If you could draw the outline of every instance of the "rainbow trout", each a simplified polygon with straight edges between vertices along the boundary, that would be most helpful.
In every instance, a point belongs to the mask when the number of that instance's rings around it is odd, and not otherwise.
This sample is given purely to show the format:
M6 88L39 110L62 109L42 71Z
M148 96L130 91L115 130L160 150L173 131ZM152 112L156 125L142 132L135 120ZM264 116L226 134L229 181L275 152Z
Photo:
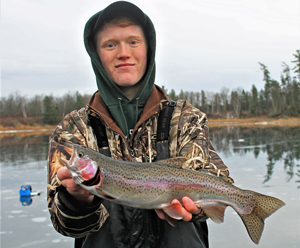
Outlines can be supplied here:
M101 154L93 150L74 144L71 158L68 160L61 158L62 161L71 173L74 181L95 195L116 203L142 209L162 209L170 216L175 219L181 219L168 208L174 198L180 201L184 196L188 196L194 201L197 206L202 208L205 214L215 222L219 223L223 222L225 207L230 206L238 213L245 225L250 237L254 243L258 244L264 227L264 219L269 216L281 207L285 205L281 200L248 190L244 190L237 187L219 177L203 171L195 171L182 168L182 164L187 160L183 158L173 158L151 163L139 163L116 160Z

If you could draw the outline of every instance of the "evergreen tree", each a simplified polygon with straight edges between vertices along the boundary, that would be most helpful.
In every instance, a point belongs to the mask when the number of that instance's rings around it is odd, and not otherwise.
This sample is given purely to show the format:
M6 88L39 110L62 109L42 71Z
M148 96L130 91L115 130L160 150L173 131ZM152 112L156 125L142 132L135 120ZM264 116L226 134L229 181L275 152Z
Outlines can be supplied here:
M76 101L74 107L74 109L78 110L85 106L86 103L83 96L77 91L75 94L75 97Z
M43 121L44 124L48 124L52 125L54 124L58 124L60 120L58 108L59 107L54 105L53 100L54 100L52 96L45 96L43 100L44 108L43 119L42 117Z
M192 91L190 92L188 92L188 100L193 106L195 102L194 96L195 98L194 92Z
M205 93L202 89L201 91L201 107L202 111L205 111L203 112L207 111L206 107L207 101Z
M186 99L185 94L182 89L181 90L178 97L180 99Z
M62 98L62 103L58 104L59 108L61 108L59 112L60 112L60 116L63 117L68 113L69 113L75 109L76 99L76 95L75 98L73 93L69 92L65 94L64 95Z
M296 54L293 54L295 58L295 60L293 61L291 61L297 65L293 68L291 68L295 71L294 72L298 74L298 78L300 82L300 50L296 50Z
M294 79L292 83L291 92L291 96L290 101L291 99L289 106L289 111L292 116L299 116L300 114L300 83L298 82Z
M281 74L281 82L282 86L285 86L291 83L290 68L285 62L282 62L283 72L285 74Z
M5 117L8 116L20 116L22 115L21 102L21 98L22 98L18 92L17 92L10 94L7 98L5 97L1 97L2 107L1 112L1 116Z
M242 90L242 110L247 111L249 111L250 101L250 96L249 92L244 92L246 91Z
M163 84L162 87L161 87L163 91L167 94L168 90L168 88L167 90Z
M259 93L259 102L260 112L263 114L267 113L266 112L266 104L264 96L265 94L263 90L262 89Z
M35 96L28 100L27 105L27 111L29 116L42 116L43 109L42 104L43 106L43 96L41 95L35 95Z
M281 107L280 109L281 103L281 96L280 87L279 83L275 80L271 80L271 87L270 91L271 95L271 101L273 110L271 114L272 116L276 116L280 114L281 114Z
M250 101L250 109L251 113L255 115L256 116L258 115L260 111L259 112L258 96L258 91L256 87L254 86L256 85L252 85Z
M177 101L178 99L178 95L177 97L176 93L174 89L171 89L170 94L169 92L168 97L174 101Z
M289 93L288 91L291 87L291 81L290 70L289 66L285 63L284 62L282 63L283 69L283 74L281 74L281 81L280 102L280 112L286 114L287 114L288 104L289 99L287 99L288 93Z
M270 97L271 92L270 94L271 85L270 80L271 82L270 74L269 70L267 68L264 64L260 63L259 63L261 67L261 69L263 72L263 81L265 81L264 91L265 95L265 98L267 109L270 105L271 100Z

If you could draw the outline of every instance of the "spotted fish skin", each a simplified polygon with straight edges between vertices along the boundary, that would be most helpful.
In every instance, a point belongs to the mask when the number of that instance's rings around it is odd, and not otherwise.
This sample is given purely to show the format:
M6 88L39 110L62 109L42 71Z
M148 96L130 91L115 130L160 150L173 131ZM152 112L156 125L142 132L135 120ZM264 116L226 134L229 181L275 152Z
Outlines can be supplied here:
M72 157L68 160L61 158L62 161L70 171L75 182L79 184L84 188L98 196L120 204L143 209L164 209L172 218L179 219L168 209L173 199L178 199L181 203L182 197L187 196L193 200L197 206L202 208L205 214L217 223L223 222L225 207L230 206L238 213L245 225L250 237L254 243L258 244L264 227L264 219L269 216L285 204L279 199L248 190L244 190L237 187L219 177L203 171L197 171L181 168L185 161L185 158L173 158L152 163L139 163L116 160L105 156L88 148L77 145L73 145Z

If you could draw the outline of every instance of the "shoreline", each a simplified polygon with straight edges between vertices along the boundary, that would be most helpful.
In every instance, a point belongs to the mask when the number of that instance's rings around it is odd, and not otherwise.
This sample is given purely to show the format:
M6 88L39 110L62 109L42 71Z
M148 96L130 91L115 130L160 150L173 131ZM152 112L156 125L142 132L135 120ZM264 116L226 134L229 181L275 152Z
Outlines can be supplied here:
M19 124L15 126L17 127L9 126L4 126L0 125L0 133L7 133L20 132L24 131L25 132L31 131L32 132L50 131L54 131L57 125L40 125L36 124L32 125L27 125Z
M208 119L208 123L209 127L213 127L232 126L240 126L247 127L252 126L264 128L262 127L266 127L265 128L272 126L290 126L288 127L300 126L300 118L291 117L289 118L281 118L277 119L273 118L255 117L253 118L237 119L231 118L233 119Z
M287 118L274 119L270 118L257 117L253 118L237 119L232 118L228 119L208 119L208 123L209 127L235 126L242 126L246 127L253 126L258 127L281 126L300 126L300 118L293 118L295 117ZM0 126L0 135L7 134L31 133L49 132L49 133L53 132L57 125L36 125L38 124L30 125L25 125L19 124L15 127L9 126Z

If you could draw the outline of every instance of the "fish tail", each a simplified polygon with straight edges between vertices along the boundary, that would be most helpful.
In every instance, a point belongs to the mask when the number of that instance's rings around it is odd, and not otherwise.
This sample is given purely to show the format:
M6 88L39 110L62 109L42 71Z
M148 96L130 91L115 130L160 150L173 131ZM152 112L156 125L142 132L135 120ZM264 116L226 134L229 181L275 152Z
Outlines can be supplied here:
M280 208L286 204L282 201L276 198L264 195L251 191L251 194L254 195L256 204L255 205L251 213L249 214L240 214L238 213L242 220L247 230L250 237L255 244L258 244L262 234L264 226L264 220Z

